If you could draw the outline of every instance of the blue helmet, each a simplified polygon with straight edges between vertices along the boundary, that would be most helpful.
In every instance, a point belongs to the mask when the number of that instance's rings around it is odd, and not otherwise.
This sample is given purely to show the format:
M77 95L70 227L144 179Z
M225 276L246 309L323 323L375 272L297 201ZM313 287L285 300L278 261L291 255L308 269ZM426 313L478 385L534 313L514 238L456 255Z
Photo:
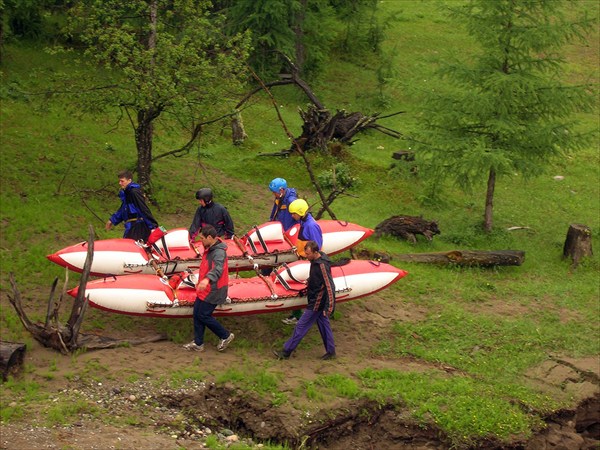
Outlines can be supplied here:
M269 189L273 192L279 192L281 188L286 189L287 187L287 182L285 179L281 178L276 178L271 181L269 185Z

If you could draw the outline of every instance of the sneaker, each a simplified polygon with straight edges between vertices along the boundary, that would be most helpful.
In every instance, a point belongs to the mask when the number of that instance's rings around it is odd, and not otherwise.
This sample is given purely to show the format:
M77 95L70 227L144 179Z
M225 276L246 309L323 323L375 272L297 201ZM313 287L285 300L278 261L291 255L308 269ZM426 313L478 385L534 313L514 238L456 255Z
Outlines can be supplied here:
M277 350L273 349L273 353L277 358L278 360L289 359L290 356L291 355L283 350Z
M202 352L204 351L204 344L198 345L193 341L189 343L184 345L183 344L183 348L189 351L193 351Z
M296 325L298 321L298 319L294 317L287 317L289 318L282 319L282 323L286 324L287 325Z
M228 337L226 339L220 340L219 344L217 346L217 350L220 351L224 351L233 340L234 340L235 336L233 333L230 333Z
M321 358L321 360L329 360L337 358L335 353L325 353Z

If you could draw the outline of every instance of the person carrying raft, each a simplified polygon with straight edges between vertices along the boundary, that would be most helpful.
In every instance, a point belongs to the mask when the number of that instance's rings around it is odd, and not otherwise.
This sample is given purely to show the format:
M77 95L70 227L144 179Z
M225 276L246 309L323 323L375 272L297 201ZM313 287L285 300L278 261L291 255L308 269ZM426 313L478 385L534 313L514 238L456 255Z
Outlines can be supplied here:
M273 350L274 355L279 359L289 359L291 355L311 328L316 322L326 352L320 359L327 360L336 358L336 351L334 338L329 319L335 310L335 287L331 271L331 262L328 256L318 249L320 248L315 241L310 240L305 243L305 249L306 258L311 262L307 287L307 306L295 327L292 335L284 344L282 350Z
M191 225L189 229L190 241L193 242L204 225L212 225L216 230L218 237L227 238L232 238L234 235L234 224L228 210L222 205L213 201L213 191L209 188L201 188L196 192L195 197L199 201L200 205L197 209Z
M121 188L118 195L121 200L121 206L110 218L104 226L107 231L122 222L124 223L124 238L146 241L152 230L158 227L158 223L152 214L148 206L140 185L132 181L132 174L130 170L125 170L118 173L119 184Z
M295 189L287 186L287 181L282 178L275 178L269 183L269 188L274 196L274 202L269 221L279 221L282 225L285 232L298 222L291 215L289 211L289 205L298 198L297 193Z
M321 250L323 242L322 231L317 222L308 211L309 207L307 203L304 199L295 199L289 206L288 210L294 221L299 222L300 227L296 244L298 256L304 258L308 257L304 249L307 242L313 240ZM287 325L296 325L302 315L302 310L293 310L291 314L286 318L282 319L282 322Z

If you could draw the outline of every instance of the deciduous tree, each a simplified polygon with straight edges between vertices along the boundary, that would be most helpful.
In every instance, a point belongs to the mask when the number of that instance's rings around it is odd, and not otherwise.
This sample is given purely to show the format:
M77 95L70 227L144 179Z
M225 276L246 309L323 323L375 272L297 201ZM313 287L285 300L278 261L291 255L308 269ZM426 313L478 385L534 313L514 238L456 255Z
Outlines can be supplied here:
M149 190L152 161L168 154L181 154L188 151L199 135L208 118L235 113L226 100L233 97L243 75L249 42L242 34L227 37L222 33L223 17L210 13L210 1L185 0L91 0L78 2L73 10L72 32L86 45L85 54L90 60L104 68L102 84L98 81L77 91L87 110L118 108L129 120L134 132L137 155L137 180ZM189 132L186 142L176 149L166 150L157 156L153 156L153 140L155 123L166 116Z

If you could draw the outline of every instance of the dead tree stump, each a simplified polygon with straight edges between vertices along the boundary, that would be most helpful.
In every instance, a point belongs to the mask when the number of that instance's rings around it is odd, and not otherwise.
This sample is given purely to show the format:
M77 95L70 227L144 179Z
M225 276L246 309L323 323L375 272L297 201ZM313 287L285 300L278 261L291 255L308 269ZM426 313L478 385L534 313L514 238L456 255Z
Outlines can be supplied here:
M402 151L397 151L393 153L392 154L392 158L396 160L413 161L415 160L415 156L414 152L401 150Z
M577 267L581 259L584 257L592 255L592 242L591 235L592 235L590 227L580 224L570 224L563 249L563 260L570 257L572 260L572 266L573 268Z
M417 217L413 216L393 216L378 224L375 228L374 235L378 237L387 234L394 236L398 236L412 243L416 243L416 235L420 234L424 236L430 241L432 240L434 235L441 233L438 227L438 222L425 220L421 216Z
M84 297L86 284L88 279L93 258L94 231L91 225L89 230L88 251L80 282L77 296L73 302L71 313L66 325L59 323L58 313L63 300L67 293L68 275L66 277L63 289L58 301L54 303L54 296L57 284L59 278L54 279L49 298L45 324L35 323L30 320L24 310L22 304L21 294L17 286L13 273L9 273L9 280L14 294L9 296L9 300L26 330L40 343L46 347L57 350L66 355L82 348L90 349L98 349L115 348L126 344L133 345L149 342L154 342L166 339L165 335L159 335L131 340L123 340L89 334L79 333L88 304L88 299Z
M26 347L26 345L22 343L17 343L4 341L0 341L0 369L2 381L6 381L9 374L15 374L19 372L23 364Z

